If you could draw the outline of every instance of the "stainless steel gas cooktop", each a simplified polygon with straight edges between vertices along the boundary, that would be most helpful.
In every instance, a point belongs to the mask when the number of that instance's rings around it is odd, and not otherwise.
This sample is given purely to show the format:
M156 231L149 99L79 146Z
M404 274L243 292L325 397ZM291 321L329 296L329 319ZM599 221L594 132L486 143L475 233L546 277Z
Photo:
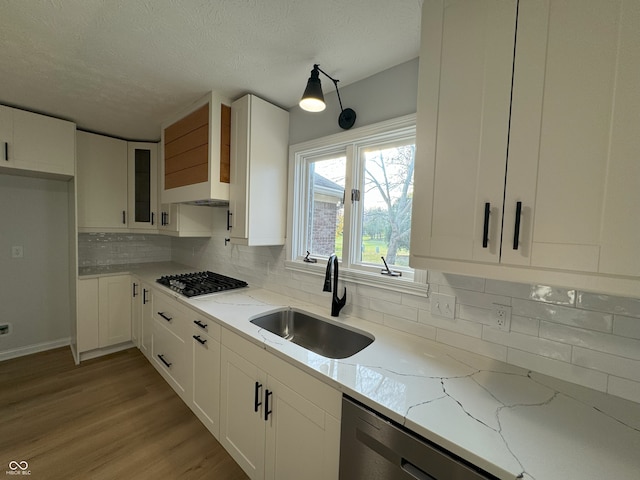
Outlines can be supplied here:
M155 281L187 297L190 297L214 293L240 288L248 286L246 282L226 276L208 271L199 272L175 275L163 276Z

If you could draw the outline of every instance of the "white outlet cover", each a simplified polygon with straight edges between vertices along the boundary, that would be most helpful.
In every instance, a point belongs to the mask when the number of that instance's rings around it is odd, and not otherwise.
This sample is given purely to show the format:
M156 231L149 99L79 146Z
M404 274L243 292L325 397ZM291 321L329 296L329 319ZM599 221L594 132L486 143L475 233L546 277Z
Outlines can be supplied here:
M452 319L455 317L455 307L456 297L452 295L449 295L441 293L432 293L430 297L431 313L433 315L439 316Z
M508 305L504 305L493 303L493 314L494 326L502 331L509 332L511 319L512 307Z

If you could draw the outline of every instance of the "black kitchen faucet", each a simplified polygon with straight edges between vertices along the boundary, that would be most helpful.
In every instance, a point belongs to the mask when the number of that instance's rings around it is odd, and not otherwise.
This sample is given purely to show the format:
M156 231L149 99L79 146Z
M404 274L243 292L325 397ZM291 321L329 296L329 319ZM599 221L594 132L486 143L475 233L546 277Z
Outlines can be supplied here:
M332 265L333 267L333 291L331 307L331 316L338 317L340 310L346 305L346 286L344 289L344 294L342 298L339 298L337 294L338 286L338 257L333 253L329 258L327 266L323 291L328 292L332 292L331 281L331 277Z

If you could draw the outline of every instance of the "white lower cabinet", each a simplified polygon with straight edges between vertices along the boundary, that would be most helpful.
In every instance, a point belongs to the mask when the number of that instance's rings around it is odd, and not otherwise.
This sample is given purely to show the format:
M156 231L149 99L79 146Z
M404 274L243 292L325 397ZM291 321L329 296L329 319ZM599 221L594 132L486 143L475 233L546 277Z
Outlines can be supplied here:
M191 408L200 420L215 437L219 437L220 374L220 355L221 351L220 340L220 326L196 315L192 315L193 319L192 335L192 369L193 375Z
M78 280L77 344L79 353L86 352L127 342L131 340L132 308L132 284L130 275L117 275L97 278L83 279Z
M188 330L185 310L173 299L156 291L153 296L153 314L152 353L153 363L161 374L184 401L189 404L191 397L190 387L191 383L191 375L188 343L186 337Z
M330 387L227 330L222 328L220 427L220 441L235 460L252 479L278 479L299 478L325 480L338 478L340 431L340 393Z

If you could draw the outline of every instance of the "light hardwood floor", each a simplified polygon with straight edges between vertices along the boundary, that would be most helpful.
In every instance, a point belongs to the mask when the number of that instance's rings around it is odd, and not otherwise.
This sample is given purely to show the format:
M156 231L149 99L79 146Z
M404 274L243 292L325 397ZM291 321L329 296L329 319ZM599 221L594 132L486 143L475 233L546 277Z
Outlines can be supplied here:
M114 479L217 479L224 480L247 479L246 475L136 348L84 362L75 367L69 347L67 347L0 362L0 478L26 478L6 475L11 461L28 462L31 478L48 480L87 479L107 480Z

